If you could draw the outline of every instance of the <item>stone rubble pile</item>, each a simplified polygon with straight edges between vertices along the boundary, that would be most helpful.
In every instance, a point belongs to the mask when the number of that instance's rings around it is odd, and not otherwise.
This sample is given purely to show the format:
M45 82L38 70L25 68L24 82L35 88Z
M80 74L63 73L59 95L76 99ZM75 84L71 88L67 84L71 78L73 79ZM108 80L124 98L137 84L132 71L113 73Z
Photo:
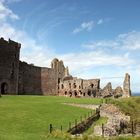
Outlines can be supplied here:
M108 119L107 123L102 126L95 126L94 130L94 134L97 135L101 135L99 136L103 135L107 137L108 136L114 136L118 135L121 128L120 129L122 123L123 124L128 124L130 120L130 116L127 116L120 111L119 108L118 108L115 106L111 104L103 104L100 108L100 116L103 117L107 117Z

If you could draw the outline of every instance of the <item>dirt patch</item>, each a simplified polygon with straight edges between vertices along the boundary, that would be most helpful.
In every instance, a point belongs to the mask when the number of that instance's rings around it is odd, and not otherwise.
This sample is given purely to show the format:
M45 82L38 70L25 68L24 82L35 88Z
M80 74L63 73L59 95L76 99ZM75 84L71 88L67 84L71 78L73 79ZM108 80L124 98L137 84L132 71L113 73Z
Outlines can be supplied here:
M98 106L100 105L87 104L82 104L68 103L63 103L63 104L77 107L89 109L95 110L100 107Z

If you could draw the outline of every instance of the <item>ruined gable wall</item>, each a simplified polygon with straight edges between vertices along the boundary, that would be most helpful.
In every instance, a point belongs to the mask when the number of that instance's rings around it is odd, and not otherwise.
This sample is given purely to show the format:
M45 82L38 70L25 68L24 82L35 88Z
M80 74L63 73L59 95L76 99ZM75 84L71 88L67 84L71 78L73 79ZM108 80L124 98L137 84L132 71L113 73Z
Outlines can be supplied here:
M90 97L99 97L100 95L99 96L100 92L99 94L100 84L100 79L89 79L87 80L83 80L83 96Z
M90 79L86 80L83 80L83 87L84 89L89 87L94 86L91 88L98 89L100 88L100 80L98 79Z
M60 82L59 87L59 95L72 96L90 96L88 95L87 94L89 89L91 91L91 95L93 91L92 91L94 88L95 92L99 91L100 85L100 80L98 79L92 79L88 80L73 78L73 80L65 80ZM92 88L91 86L92 84Z
M6 91L5 89L5 94L18 94L18 79L19 63L19 53L21 45L20 44L9 39L8 41L7 41L2 38L0 40L0 88L2 88L2 84L5 83L7 84ZM0 89L1 92L3 90L1 89Z
M75 79L71 80L61 81L59 85L59 89L60 93L64 94L67 90L67 94L69 92L74 92L75 90L78 94L78 91L82 89L82 81L84 80L80 79Z
M111 97L113 94L112 85L110 81L108 84L107 82L107 85L103 88L101 93L102 97L106 98L107 97Z

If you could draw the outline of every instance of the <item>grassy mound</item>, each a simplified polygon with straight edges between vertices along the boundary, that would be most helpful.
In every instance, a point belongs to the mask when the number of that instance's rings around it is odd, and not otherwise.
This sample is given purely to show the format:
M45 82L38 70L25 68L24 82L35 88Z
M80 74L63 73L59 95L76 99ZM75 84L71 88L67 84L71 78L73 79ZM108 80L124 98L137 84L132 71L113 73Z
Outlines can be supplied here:
M126 112L124 113L131 116L131 119L136 120L140 122L140 97L138 96L134 96L136 97L125 98L113 100L111 99L107 99L107 103L112 103L119 107L123 112Z

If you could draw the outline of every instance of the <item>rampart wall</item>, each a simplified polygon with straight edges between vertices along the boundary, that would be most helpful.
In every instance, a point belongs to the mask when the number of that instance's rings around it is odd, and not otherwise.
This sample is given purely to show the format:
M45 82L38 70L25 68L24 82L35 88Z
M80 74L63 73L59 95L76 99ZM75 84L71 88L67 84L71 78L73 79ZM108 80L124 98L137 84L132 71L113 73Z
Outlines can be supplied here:
M30 65L24 62L20 62L19 71L19 90L19 94L25 94L42 95L55 95L56 93L56 82L54 70L49 68L45 68L39 67L32 65Z

